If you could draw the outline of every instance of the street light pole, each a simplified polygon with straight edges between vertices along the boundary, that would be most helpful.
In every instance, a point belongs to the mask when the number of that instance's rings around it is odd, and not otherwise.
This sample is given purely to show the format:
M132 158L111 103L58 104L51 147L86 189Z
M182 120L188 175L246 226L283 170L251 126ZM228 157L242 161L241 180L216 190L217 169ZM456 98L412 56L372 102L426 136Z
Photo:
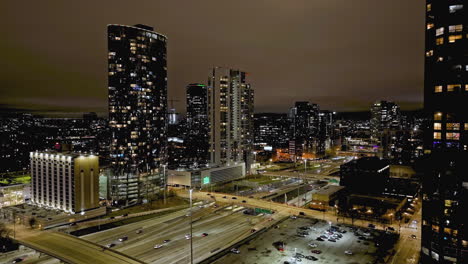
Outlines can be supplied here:
M190 263L193 264L193 233L192 216L192 194L193 190L191 189L189 190L190 194Z
M166 191L167 187L166 180L166 166L165 164L161 166L163 166L163 172L164 188L163 194L164 200L164 204L166 204Z

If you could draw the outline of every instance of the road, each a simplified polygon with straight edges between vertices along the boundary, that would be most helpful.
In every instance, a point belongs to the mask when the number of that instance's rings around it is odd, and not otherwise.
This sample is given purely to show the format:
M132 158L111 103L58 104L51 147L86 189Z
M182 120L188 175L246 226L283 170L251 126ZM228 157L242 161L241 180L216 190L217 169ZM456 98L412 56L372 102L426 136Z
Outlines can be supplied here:
M62 233L50 231L40 231L32 230L21 226L16 228L16 240L26 246L69 263L85 264L88 263L104 264L108 263L135 264L141 264L142 262L118 252L104 248L96 244Z
M309 209L291 206L280 203L258 199L236 196L238 199L232 199L233 195L218 193L211 193L211 196L214 196L216 200L225 201L229 201L235 204L275 210L279 215L297 215L301 212L305 213L305 215L334 223L344 223L351 224L362 227L368 227L369 224L376 224L376 228L383 230L387 227L392 227L396 230L400 230L401 237L395 248L396 253L393 259L395 259L394 264L405 263L409 260L409 264L413 263L413 259L418 259L420 248L420 215L420 211L413 216L413 220L417 220L417 229L410 227L405 227L403 224L400 229L398 222L391 224L384 225L364 220L353 220L350 218L341 217L337 218L333 212L321 212ZM194 192L193 197L197 199L206 200L214 200L205 192ZM179 192L179 196L188 196L187 192ZM415 240L409 237L414 234L418 237Z

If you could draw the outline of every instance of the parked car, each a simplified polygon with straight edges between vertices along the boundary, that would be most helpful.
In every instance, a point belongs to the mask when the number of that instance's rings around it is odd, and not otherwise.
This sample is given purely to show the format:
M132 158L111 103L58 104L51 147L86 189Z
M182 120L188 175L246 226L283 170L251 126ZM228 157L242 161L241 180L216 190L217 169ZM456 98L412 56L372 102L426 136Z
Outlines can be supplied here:
M352 251L348 250L347 249L344 253L348 255L352 255L353 254Z

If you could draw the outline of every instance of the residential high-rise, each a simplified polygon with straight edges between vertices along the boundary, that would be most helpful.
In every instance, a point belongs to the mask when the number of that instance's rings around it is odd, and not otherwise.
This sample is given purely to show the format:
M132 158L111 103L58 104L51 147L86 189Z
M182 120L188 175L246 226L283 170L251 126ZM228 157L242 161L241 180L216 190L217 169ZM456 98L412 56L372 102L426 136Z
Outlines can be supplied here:
M159 189L165 182L163 168L166 163L167 145L167 87L166 36L154 32L153 28L143 25L128 26L124 25L108 25L108 60L109 122L111 137L110 157L112 170L109 181L110 189L110 198L119 203L125 203L138 201Z
M187 157L192 159L200 165L209 163L209 131L208 108L208 87L203 84L196 83L190 84L186 87L187 124L188 131L186 143Z
M425 152L428 156L427 161L423 167L423 174L422 243L421 263L425 264L432 263L468 263L468 223L466 214L468 207L468 154L468 113L467 109L468 101L468 37L467 32L468 22L466 1L460 0L426 0L425 91L425 111L432 119L425 135Z
M254 100L254 92L250 85L246 81L246 73L241 71L218 67L214 67L210 72L208 83L208 112L210 128L210 152L210 163L218 165L229 164L233 162L245 162L247 171L249 171L252 161L253 139L253 122Z
M73 213L82 212L99 207L99 156L75 153L36 152L30 152L31 172L31 201L35 204L49 207Z
M317 145L317 139L319 131L319 114L320 110L318 105L305 101L300 102L296 102L294 108L290 109L289 114L291 119L291 139L290 146L295 146L295 153L289 153L294 156L294 160L302 156L302 152L315 152Z

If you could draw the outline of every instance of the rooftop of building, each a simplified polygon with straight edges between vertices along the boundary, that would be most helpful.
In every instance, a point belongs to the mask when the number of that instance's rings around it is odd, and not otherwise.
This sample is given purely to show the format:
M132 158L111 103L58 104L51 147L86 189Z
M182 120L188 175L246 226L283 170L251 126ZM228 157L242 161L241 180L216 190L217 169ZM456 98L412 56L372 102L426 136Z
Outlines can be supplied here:
M344 186L332 185L328 185L318 190L315 194L322 195L330 195L339 191L345 188Z
M353 166L361 170L380 170L390 166L388 160L382 159L375 157L362 157L356 160L353 160L347 163L342 165L343 166Z

